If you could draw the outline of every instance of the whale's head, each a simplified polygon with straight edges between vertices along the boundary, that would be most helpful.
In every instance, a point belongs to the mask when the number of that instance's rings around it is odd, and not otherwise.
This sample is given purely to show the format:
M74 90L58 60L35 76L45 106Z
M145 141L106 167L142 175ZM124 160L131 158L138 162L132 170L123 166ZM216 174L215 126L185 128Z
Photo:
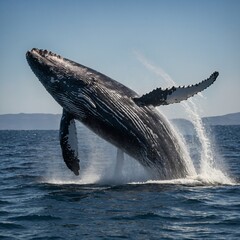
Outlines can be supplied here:
M92 78L93 73L86 67L77 63L62 57L49 51L33 48L32 50L27 52L26 55L27 60L32 70L46 89L61 106L66 109L69 109L75 106L75 101L77 101L77 98L81 98L85 100L89 98L86 92L90 90L89 85L93 83Z
M86 75L84 71L85 67L79 64L65 58L63 58L59 55L55 54L50 51L33 48L32 50L27 52L26 55L27 60L31 68L35 74L48 91L51 93L51 90L60 91L62 86L66 91L67 86L74 85L75 82L80 87L88 84L88 79L84 76Z

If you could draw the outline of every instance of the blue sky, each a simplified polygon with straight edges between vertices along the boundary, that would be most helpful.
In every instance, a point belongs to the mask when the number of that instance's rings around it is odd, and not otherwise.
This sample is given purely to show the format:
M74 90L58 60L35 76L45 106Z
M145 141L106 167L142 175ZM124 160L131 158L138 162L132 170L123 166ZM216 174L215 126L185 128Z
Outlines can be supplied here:
M196 101L202 110L201 115L206 116L218 115L240 111L240 1L228 0L163 0L103 0L69 1L65 0L37 1L0 0L0 7L0 99L0 114L25 112L30 113L40 112L49 113L61 113L61 108L46 91L31 71L25 59L25 52L34 47L47 49L95 69L119 81L140 93L144 93L161 86L167 86L163 79L145 67L139 59L139 55L155 66L165 70L179 86L196 83L206 78L215 70L219 71L220 75L216 83L204 92L204 98L197 97ZM181 117L183 113L180 105L160 107L169 117Z

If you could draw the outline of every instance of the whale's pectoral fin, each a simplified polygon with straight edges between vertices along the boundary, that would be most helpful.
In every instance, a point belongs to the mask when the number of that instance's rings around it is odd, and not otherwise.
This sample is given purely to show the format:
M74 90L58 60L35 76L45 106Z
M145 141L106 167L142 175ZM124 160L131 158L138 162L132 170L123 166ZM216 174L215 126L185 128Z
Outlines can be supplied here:
M78 152L77 135L75 123L73 116L64 110L63 109L63 113L60 125L60 131L59 136L62 153L63 158L67 166L70 170L74 172L75 175L79 175L80 166L79 165Z
M158 88L149 93L146 94L138 98L133 98L134 101L137 105L142 106L146 106L151 105L155 106L166 105L174 103L178 103L189 98L190 97L202 91L211 85L215 81L219 74L218 72L214 72L209 78L197 84L188 86L186 87L173 87L169 89L164 89Z

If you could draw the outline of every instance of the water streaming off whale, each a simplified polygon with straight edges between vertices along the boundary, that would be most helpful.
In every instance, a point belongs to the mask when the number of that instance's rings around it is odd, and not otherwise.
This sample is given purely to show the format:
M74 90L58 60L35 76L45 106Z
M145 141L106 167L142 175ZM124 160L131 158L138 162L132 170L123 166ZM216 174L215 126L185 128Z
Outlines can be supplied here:
M190 154L190 149L186 147L186 143L181 135L183 134L177 128L173 128L173 132L179 136L177 138L181 145L185 153L184 158L186 162L189 167L191 176L188 177L208 183L233 184L234 180L229 177L226 171L225 167L223 163L219 157L217 151L213 146L211 136L207 134L205 127L203 123L199 114L199 108L197 104L193 99L189 99L188 101L184 101L180 103L187 115L189 119L193 124L197 137L200 143L198 150L201 156L200 161L196 162L195 160L195 168L193 161L189 158ZM161 68L153 64L140 53L136 52L136 56L139 61L149 70L155 74L159 77L164 80L167 85L177 85L173 79ZM200 169L196 169L198 165ZM199 94L201 97L202 95L200 92Z

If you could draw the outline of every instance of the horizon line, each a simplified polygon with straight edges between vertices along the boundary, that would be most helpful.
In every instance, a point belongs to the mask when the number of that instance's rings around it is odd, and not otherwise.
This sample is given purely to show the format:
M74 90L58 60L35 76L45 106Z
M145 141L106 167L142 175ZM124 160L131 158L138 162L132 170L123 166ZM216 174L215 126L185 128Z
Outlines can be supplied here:
M0 116L7 115L35 115L33 114L38 115L36 114L41 115L39 114L44 115L62 115L62 113L37 113L39 112L32 113L28 113L21 112L17 113L6 113L0 114ZM233 114L237 114L240 113L240 111L238 112L234 112L222 114L221 115L205 116L204 116L200 118L216 117L224 116ZM185 119L181 117L182 118L176 118L177 119ZM171 119L175 119L175 118L171 118Z

